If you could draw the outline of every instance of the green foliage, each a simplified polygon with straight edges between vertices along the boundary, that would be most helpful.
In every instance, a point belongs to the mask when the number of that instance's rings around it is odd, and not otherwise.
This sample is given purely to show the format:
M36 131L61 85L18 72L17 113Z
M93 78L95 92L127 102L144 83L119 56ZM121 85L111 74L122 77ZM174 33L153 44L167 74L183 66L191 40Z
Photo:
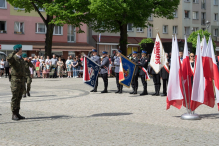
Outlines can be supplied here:
M193 43L192 44L192 52L195 53L196 52L196 48L198 33L200 36L200 42L201 40L204 36L205 36L207 43L209 39L209 36L212 34L210 33L206 30L204 31L201 29L195 32L191 33L187 40L187 42ZM214 41L212 40L213 41L214 51L216 49L216 45Z
M151 24L147 21L148 17L150 17L152 13L154 17L164 17L168 19L173 19L173 13L178 7L180 0L90 0L91 4L89 6L91 15L92 13L93 15L93 24L91 25L92 29L96 31L97 32L120 32L120 29L122 25L126 24L131 23L136 27L140 27L144 28Z
M154 43L153 39L149 38L145 38L147 39L142 39L140 43L138 44L141 45L143 43Z

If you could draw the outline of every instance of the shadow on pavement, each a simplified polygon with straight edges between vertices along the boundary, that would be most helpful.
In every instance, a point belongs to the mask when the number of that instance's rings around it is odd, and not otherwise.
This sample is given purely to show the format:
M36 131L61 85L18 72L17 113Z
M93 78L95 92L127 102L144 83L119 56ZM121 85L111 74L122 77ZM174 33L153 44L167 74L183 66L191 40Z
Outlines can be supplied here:
M55 116L51 116L45 117L35 117L27 118L24 120L38 119L64 119L73 118L71 116L59 115Z
M90 116L87 117L95 117L108 116L117 116L130 115L134 113L100 113L98 114L94 114Z

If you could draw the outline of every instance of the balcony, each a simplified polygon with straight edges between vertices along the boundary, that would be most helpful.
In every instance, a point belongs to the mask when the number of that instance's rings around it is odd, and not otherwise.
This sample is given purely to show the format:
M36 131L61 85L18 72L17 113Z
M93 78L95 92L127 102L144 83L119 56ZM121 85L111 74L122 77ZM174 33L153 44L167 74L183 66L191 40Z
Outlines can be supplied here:
M205 24L206 20L205 19L201 19L201 25L206 25L206 22Z

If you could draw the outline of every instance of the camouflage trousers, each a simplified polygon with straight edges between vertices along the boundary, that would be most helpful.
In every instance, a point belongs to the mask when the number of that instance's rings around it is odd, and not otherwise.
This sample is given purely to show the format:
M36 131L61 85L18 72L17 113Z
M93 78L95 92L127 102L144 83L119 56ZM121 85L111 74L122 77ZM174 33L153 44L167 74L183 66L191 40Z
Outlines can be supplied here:
M16 76L12 76L11 79L11 90L12 94L11 105L11 110L14 111L20 109L20 102L22 98L22 96L24 89L24 80L25 82L24 78L17 78Z
M26 76L24 80L25 80L24 87L23 95L24 94L25 94L29 92L31 88L31 86L32 78L30 76ZM27 89L26 87L27 85Z

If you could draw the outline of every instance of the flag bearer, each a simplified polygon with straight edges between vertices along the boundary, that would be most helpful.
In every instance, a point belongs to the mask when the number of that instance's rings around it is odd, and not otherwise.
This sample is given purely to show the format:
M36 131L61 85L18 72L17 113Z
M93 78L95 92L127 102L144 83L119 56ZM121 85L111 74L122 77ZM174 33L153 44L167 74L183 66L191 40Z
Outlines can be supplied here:
M108 52L104 51L102 53L103 60L102 58L102 64L100 65L101 71L100 69L100 73L103 79L104 83L104 90L100 93L107 93L108 91L107 92L108 82L108 72L109 62L109 58L107 56Z
M120 63L121 49L120 51L119 49L117 53L115 57L114 55L114 62L116 77L116 82L118 90L114 93L122 93L123 85L119 84L119 75L120 67Z
M147 88L146 73L142 70L144 69L141 69L139 75L141 78L141 79L143 86L143 91L140 95L140 96L144 95L148 95ZM148 65L148 58L146 56L147 52L143 50L142 51L142 56L140 60L140 64L136 65L139 66L142 68L146 69L147 71Z
M135 69L134 75L132 81L132 85L133 91L129 93L132 94L137 94L138 84L138 77L139 73L139 69L138 65ZM132 53L133 58L131 59L134 63L138 64L139 63L139 59L137 57L137 53L138 52L134 51Z
M91 58L89 54L88 57L90 57L90 59L99 65L100 65L100 58L97 54L97 50L95 49L93 49L91 53L92 53L93 56ZM97 92L98 81L98 77L97 76L96 83L93 90L89 91L92 92Z
M24 59L25 65L25 75L26 73L25 79L25 83L26 81L24 88L23 97L26 97L26 93L29 97L30 96L30 92L32 79L30 76L30 72L29 67L33 67L33 65L30 61L27 56L27 54L22 54L22 58ZM27 90L26 87L26 82L27 84Z
M12 120L16 120L25 119L25 117L21 116L19 113L20 108L20 104L22 97L23 92L24 90L24 86L25 72L25 68L24 61L21 56L22 54L22 45L20 44L13 46L14 51L10 54L8 55L7 59L9 63L11 70L11 89L12 95L11 104L12 116Z

